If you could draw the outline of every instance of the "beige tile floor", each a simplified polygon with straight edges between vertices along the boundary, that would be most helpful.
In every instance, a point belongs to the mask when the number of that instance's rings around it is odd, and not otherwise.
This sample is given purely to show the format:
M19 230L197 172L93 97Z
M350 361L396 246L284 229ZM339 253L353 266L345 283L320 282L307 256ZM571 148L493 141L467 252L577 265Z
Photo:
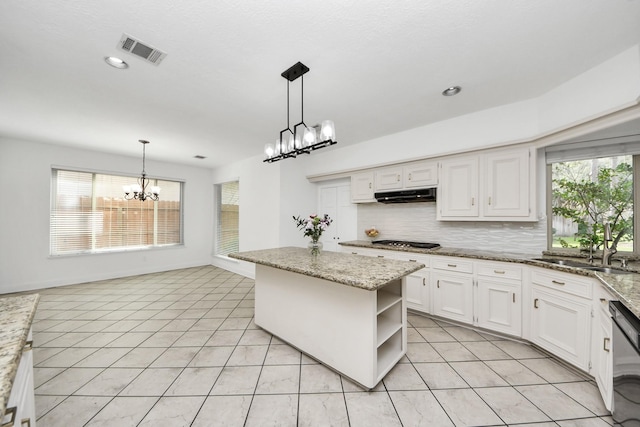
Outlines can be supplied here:
M252 317L254 304L253 281L211 266L200 267L43 290L33 326L37 426L328 426L487 426L491 425L580 426L605 426L613 424L593 382L528 345L499 338L418 315L409 314L408 353L372 392L365 391L254 325Z

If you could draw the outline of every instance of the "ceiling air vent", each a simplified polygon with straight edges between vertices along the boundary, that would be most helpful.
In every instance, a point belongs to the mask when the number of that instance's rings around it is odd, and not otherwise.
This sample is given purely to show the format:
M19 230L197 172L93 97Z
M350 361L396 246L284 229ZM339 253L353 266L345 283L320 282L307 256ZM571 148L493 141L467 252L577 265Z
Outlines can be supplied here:
M124 51L135 55L157 66L165 58L167 54L149 45L126 34L123 34L118 44L118 48Z

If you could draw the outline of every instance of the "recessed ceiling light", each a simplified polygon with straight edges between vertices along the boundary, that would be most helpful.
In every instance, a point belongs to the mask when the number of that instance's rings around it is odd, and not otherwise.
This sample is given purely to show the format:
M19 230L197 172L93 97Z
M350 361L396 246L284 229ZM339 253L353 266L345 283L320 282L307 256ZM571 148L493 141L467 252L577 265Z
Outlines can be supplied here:
M195 155L194 158L199 159L204 159L207 157L200 155Z
M461 87L459 86L453 86L446 89L442 92L442 95L447 96L453 96L457 94L461 91Z
M129 66L125 61L119 58L110 56L108 56L104 58L104 59L107 64L115 68L122 69L127 69Z

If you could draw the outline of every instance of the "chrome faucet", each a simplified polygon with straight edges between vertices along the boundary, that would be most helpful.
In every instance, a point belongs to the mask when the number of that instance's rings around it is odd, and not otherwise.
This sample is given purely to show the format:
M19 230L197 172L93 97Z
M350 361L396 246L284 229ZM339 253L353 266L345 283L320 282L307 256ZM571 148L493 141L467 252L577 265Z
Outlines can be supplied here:
M611 232L611 228L609 223L604 223L604 243L602 263L604 265L611 265L611 257L618 251L614 248L610 248L609 243L613 241Z

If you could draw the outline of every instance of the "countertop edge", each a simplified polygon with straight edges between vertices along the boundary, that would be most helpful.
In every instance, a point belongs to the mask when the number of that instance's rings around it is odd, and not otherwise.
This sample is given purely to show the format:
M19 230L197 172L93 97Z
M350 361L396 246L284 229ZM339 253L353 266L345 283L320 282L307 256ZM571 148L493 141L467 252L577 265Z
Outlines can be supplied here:
M311 269L307 269L290 264L286 264L270 261L249 254L271 251L275 251L285 249L297 249L307 251L303 248L278 248L276 249L268 249L261 251L256 251L233 253L227 255L231 258L262 265L307 276L329 281L369 291L375 291L387 285L392 282L408 275L425 267L424 264L417 262L411 262L409 267L405 266L401 271L394 275L385 278L375 277L368 279L359 280L353 279L349 280L346 276L337 274L332 274L322 271ZM387 262L400 263L409 265L409 261L389 260L384 261Z
M26 318L18 319L25 325L20 329L20 333L6 341L0 342L0 351L9 353L0 367L0 420L4 417L9 397L13 386L24 347L25 347L27 340L40 298L39 293L12 297L0 298L0 312L8 313L2 307L5 300L17 298L25 298L29 300L23 303L30 304L29 314ZM0 330L4 330L4 322L0 322Z

